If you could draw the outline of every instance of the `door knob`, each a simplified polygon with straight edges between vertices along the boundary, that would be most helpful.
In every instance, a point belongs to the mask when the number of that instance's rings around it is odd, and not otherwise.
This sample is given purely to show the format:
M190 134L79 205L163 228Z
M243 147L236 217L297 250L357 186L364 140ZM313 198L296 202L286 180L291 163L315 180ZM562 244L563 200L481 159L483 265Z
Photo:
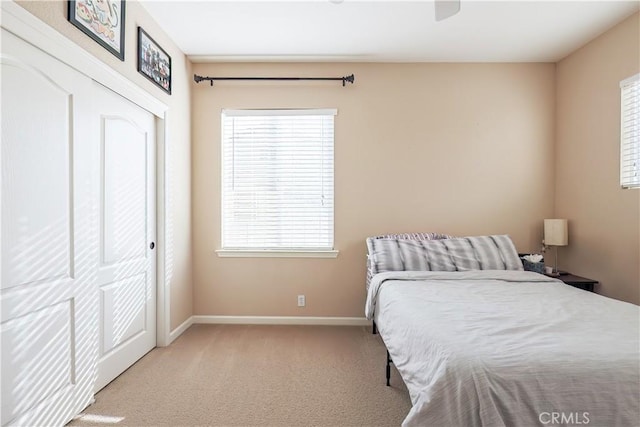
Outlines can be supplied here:
M150 249L153 250L155 246L155 244L156 243L152 242L150 244Z

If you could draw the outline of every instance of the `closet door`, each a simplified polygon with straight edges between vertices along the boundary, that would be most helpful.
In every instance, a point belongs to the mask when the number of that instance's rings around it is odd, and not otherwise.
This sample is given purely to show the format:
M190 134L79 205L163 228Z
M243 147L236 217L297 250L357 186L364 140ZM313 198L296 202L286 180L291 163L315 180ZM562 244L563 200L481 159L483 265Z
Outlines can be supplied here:
M96 83L92 91L96 105L100 146L100 218L98 278L100 308L99 313L99 358L98 375L95 390L101 389L156 345L156 260L155 239L156 231L155 186L155 119L152 114Z
M98 140L90 129L92 107L90 98L91 80L2 29L1 77L2 81L1 142L1 282L0 289L1 390L2 398L1 425L63 425L92 400L97 358L97 312L96 264L98 247L97 182Z

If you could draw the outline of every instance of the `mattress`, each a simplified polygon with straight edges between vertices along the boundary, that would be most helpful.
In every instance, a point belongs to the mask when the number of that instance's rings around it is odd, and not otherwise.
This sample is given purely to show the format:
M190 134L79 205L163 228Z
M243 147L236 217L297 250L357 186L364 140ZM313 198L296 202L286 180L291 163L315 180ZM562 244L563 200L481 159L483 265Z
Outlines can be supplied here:
M574 288L559 281L533 272L484 270L460 272L387 272L374 276L367 297L366 313L368 318L374 318L393 361L409 390L412 407L402 426L538 426L553 423L559 425L636 426L640 420L640 307Z

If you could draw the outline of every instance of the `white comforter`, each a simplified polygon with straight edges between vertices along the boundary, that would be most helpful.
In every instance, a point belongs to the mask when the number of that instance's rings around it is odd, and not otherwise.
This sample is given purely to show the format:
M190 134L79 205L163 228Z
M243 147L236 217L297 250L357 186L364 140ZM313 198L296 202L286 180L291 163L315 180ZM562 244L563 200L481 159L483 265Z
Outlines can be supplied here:
M599 426L640 426L640 307L574 288L536 273L517 271L470 271L466 272L393 272L377 274L372 280L367 299L366 314L369 319L375 318L380 333L396 366L408 388L413 406L402 426L431 426L435 427L580 425Z

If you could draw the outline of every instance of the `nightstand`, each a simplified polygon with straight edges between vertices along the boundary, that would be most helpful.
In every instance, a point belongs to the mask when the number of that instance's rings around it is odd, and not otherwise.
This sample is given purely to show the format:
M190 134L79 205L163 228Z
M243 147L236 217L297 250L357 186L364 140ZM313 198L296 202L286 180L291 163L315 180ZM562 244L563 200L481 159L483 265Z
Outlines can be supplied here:
M562 281L566 284L574 287L592 292L594 292L595 285L599 283L598 281L591 279L578 276L571 274L563 274L559 276L548 276L551 277L556 278Z

